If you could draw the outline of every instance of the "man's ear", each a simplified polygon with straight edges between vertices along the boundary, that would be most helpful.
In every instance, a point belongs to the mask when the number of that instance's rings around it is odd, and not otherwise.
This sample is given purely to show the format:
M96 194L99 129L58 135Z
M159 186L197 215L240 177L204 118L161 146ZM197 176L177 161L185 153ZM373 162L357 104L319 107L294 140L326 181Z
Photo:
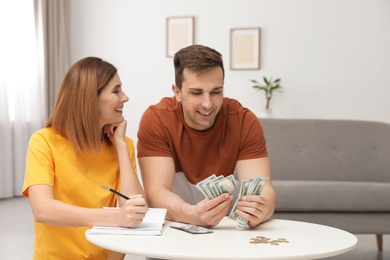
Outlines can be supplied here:
M172 86L172 90L174 93L175 97L178 102L181 102L181 93L180 89L175 85L177 84L173 84Z

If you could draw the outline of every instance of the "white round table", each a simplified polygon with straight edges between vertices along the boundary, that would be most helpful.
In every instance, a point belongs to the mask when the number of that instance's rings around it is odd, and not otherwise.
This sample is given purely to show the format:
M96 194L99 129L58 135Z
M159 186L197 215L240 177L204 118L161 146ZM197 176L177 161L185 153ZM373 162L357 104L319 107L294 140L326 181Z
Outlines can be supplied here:
M215 232L208 234L191 234L168 227L172 224L179 224L175 222L165 221L163 236L116 235L100 235L90 234L86 230L86 237L90 242L107 249L128 254L154 258L185 260L205 259L234 260L257 259L261 260L270 259L315 259L328 257L344 253L354 248L357 243L357 237L350 233L333 227L303 222L277 219L273 219L261 225L255 229L249 229L242 231L236 229L236 222L225 217L218 226L211 229ZM257 236L263 236L272 239L284 238L290 242L277 245L250 243L250 239Z

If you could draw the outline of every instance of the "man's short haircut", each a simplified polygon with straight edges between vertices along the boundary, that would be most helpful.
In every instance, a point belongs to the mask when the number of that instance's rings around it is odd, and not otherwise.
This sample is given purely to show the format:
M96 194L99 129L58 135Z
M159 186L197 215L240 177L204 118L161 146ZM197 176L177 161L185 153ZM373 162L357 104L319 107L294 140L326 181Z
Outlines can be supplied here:
M181 90L184 79L183 73L185 68L186 69L199 73L199 75L212 69L216 67L221 67L223 74L223 78L225 74L223 64L222 55L217 51L209 47L201 45L191 45L179 50L175 55L173 60L174 64L175 74L175 83L177 87Z

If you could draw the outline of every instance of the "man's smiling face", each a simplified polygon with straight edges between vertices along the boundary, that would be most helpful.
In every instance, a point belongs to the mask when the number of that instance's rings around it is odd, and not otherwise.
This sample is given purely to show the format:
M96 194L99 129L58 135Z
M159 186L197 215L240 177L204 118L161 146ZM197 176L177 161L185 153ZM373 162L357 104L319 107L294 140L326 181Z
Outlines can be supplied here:
M171 89L174 91L176 98L182 104L183 114L186 123L192 128L196 130L203 131L211 128L212 127L221 108L223 103L223 94L224 78L222 69L219 66L200 74L197 72L186 69L183 72L184 78L181 91L174 84Z

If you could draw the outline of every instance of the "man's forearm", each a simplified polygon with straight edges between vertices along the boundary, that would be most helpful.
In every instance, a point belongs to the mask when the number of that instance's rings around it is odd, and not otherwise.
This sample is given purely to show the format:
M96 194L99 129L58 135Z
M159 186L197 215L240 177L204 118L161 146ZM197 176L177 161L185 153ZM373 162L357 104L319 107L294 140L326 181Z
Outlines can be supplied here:
M270 185L264 189L263 192L262 196L264 196L264 197L267 201L268 212L266 214L263 221L261 222L264 222L270 219L273 215L275 210L276 202L276 194L271 184L267 184Z
M152 207L166 208L167 212L166 219L173 221L186 223L197 224L194 215L194 206L189 204L173 192L166 190L154 194L146 193Z

